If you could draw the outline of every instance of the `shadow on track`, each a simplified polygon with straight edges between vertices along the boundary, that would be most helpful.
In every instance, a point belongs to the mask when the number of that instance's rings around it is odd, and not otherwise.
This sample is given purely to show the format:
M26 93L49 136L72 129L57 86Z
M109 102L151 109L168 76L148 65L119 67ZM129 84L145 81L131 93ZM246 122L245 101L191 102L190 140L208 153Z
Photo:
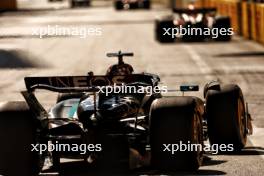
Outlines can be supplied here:
M227 162L226 160L214 160L210 157L206 155L205 155L203 160L203 164L201 165L206 166L210 166L217 165Z
M253 146L251 147L245 147L241 152L237 153L234 154L236 155L264 155L264 148L262 147Z
M0 69L17 68L35 68L46 67L47 65L42 62L40 62L40 60L33 56L31 54L24 51L18 50L4 50L0 49Z
M201 169L197 171L192 172L188 172L168 171L170 172L164 171L159 171L149 167L142 168L131 171L110 170L106 170L102 168L97 168L90 165L82 161L76 161L72 162L62 163L61 166L59 176L88 176L86 175L93 176L103 175L116 176L129 176L150 175L172 175L170 176L177 175L225 175L226 173L222 171L205 169ZM41 175L41 176L45 176L54 175L54 171L50 170L45 170ZM209 159L211 160L206 162L210 165L220 164L227 161L217 161Z
M253 146L249 146L251 147L246 147L240 151L232 152L222 152L217 155L225 155L229 156L227 155L233 156L231 155L235 156L252 155L264 155L264 149L263 147Z
M257 52L249 52L233 53L227 53L223 54L215 55L215 57L231 57L235 58L240 57L263 57L264 59L264 52L258 51L259 52L255 51Z

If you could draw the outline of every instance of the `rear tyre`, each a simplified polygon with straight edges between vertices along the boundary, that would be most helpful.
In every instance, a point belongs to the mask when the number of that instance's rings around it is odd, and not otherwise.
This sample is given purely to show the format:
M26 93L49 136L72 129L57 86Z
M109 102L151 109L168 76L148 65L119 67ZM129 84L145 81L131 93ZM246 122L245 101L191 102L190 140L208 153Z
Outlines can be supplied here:
M73 0L71 0L71 8L75 8L77 5L75 1Z
M86 1L85 4L86 7L90 7L91 6L91 2L90 1Z
M189 35L187 34L182 36L182 41L187 42L201 42L205 40L206 38L206 37L203 33L205 27L206 29L206 27L203 22L199 22L194 24L191 24L189 21L188 24L187 22L185 26L184 24L184 28L187 29L189 28L194 29L201 29L202 31L201 33L197 33L197 35Z
M119 0L116 0L114 6L115 4L115 9L117 10L121 10L125 7L123 7L123 2Z
M147 0L143 1L143 8L146 9L150 9L151 8L151 4L150 0Z
M0 139L1 143L0 148L0 175L15 176L35 176L39 174L41 167L42 169L43 162L37 152L33 152L31 144L36 144L36 124L30 111L26 103L24 102L9 102L7 103L1 104L0 111Z
M216 17L215 22L213 25L213 28L217 28L219 32L222 29L226 29L224 30L229 31L231 28L231 22L230 17L226 17L220 16L221 17ZM231 41L232 37L231 35L221 35L218 31L218 37L213 40L220 41Z
M162 43L171 43L175 41L175 39L170 35L165 34L165 29L173 28L174 27L173 20L167 19L163 20L163 19L159 20L156 20L155 25L155 36L156 40Z
M222 145L220 144L228 145L232 145L234 150L237 151L241 150L246 145L247 137L246 130L245 107L243 95L241 90L239 86L230 84L231 85L220 86L218 90L214 89L207 88L209 89L206 94L206 115L208 122L208 134L211 145L212 144ZM228 150L232 152L232 148Z
M202 112L198 112L203 103L200 99L191 97L174 97L172 98L162 98L154 101L151 107L150 120L150 135L151 157L151 163L153 167L158 168L162 170L186 170L190 171L197 170L202 163L203 155L203 150L202 117ZM179 146L180 143L185 144L197 144L200 146L195 150L191 151L187 149L184 151L174 151L173 155L170 151L164 151L164 144L175 144Z

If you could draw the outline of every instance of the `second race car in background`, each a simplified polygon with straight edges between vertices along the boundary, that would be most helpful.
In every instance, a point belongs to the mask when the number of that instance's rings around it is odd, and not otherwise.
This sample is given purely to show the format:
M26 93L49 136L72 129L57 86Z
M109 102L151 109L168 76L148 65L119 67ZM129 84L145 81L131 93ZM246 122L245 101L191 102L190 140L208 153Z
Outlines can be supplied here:
M114 0L115 9L117 10L128 9L135 9L139 8L150 9L151 5L151 1L149 0Z
M155 20L155 37L158 42L168 43L178 41L175 39L179 39L182 41L197 42L210 40L219 41L230 41L232 37L233 32L231 26L231 22L230 17L226 16L218 16L216 8L195 8L192 4L187 8L173 8L173 14L168 16L164 16ZM196 31L200 30L200 34L187 32L184 34L177 34L176 36L176 31L179 31L180 28L185 29L191 31ZM205 32L207 29L207 35Z

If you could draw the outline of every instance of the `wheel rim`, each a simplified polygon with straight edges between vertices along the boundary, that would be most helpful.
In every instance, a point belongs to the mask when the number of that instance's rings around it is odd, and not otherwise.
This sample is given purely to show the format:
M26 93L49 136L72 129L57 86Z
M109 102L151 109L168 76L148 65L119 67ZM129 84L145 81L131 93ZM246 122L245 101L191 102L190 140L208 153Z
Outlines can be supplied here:
M201 123L199 119L199 117L196 113L194 116L193 125L192 123L193 128L192 141L193 139L192 143L195 144L201 144L203 148L203 142L202 134L200 128L201 130ZM202 164L201 161L202 163L203 153L203 149L201 151L199 147L197 148L200 150L196 151L196 159L200 166Z
M239 131L239 135L242 143L245 144L246 142L245 127L245 108L243 103L243 99L242 101L241 96L238 100L237 118L237 122Z

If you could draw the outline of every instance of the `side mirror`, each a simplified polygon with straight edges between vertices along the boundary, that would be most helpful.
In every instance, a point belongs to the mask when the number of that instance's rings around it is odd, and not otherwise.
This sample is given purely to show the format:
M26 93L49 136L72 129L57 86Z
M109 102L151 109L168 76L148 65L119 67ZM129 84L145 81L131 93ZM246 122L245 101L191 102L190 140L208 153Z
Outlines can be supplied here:
M191 91L199 91L199 85L181 85L180 87L180 91L184 92Z

